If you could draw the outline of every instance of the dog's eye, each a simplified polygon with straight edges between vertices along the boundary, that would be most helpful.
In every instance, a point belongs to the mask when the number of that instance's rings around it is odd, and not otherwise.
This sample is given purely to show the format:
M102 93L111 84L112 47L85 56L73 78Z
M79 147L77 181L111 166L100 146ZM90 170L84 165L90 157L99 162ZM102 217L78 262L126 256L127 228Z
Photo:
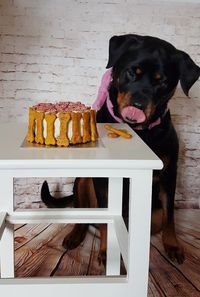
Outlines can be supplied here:
M128 71L127 69L126 76L128 79L129 80L134 81L136 79L136 75L134 71L131 69L129 69Z
M137 75L141 75L142 73L142 71L138 66L135 70L135 72Z
M162 79L160 78L162 78L160 73L155 73L154 77L156 81L157 79L158 81Z
M138 67L134 69L129 69L126 71L126 75L128 80L134 81L142 74L142 70Z

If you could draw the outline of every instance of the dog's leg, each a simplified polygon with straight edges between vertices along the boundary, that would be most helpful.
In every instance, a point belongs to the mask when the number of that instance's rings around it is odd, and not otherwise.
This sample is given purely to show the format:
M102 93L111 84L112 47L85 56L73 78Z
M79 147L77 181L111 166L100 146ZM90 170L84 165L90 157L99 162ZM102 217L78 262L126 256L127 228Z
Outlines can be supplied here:
M99 264L103 263L104 267L106 267L106 259L107 243L107 225L105 224L99 224L99 227L98 225L100 232L100 246L98 258Z
M75 207L80 208L93 208L97 207L95 190L94 187L92 178L76 178L74 186L75 206ZM64 239L63 244L64 248L69 249L73 249L77 247L85 238L88 228L89 224L76 224L72 230Z
M153 209L151 220L151 234L153 235L158 233L162 230L163 224L162 222L163 218L163 210L161 209L155 209L154 211Z
M171 171L170 180L169 179L167 183L161 183L160 192L160 198L162 205L162 221L163 225L162 227L163 231L162 235L163 243L165 250L168 255L169 258L173 261L177 260L179 264L183 263L184 259L184 252L182 247L177 238L175 230L174 215L174 201L176 182L176 174L174 171L174 177Z

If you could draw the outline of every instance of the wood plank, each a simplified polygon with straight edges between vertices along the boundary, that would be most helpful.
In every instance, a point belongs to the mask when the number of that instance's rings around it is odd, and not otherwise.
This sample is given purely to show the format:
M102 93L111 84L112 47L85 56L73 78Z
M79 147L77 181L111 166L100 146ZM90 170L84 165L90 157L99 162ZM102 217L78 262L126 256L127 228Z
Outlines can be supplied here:
M200 249L199 232L194 232L194 230L190 232L194 234L192 234L188 233L191 231L185 228L183 226L181 231L177 230L178 237L182 239L181 240L189 244L195 248Z
M35 257L32 255L37 255L37 253L41 253L40 257L42 256L44 252L43 253L42 248L46 249L47 248L51 248L51 244L52 245L54 249L55 243L56 242L57 244L56 249L60 251L62 253L64 252L64 248L62 246L62 242L58 242L58 236L63 238L67 232L70 232L73 226L74 225L60 224L51 224L40 233L35 237L31 239L33 240L28 241L25 245L20 247L15 253L15 270L16 276L24 275L23 265L29 265L29 261L31 266L32 261L31 257ZM30 276L26 268L25 273L25 274ZM52 241L53 243L50 242Z
M152 237L151 242L152 249L155 249L154 248L158 250L160 254L160 261L163 261L163 259L168 262L169 270L170 266L170 262L171 263L171 267L173 267L177 269L185 278L190 283L196 288L200 291L200 254L199 250L192 247L188 244L187 246L184 242L180 242L183 244L185 251L185 259L184 263L180 265L175 262L170 261L165 252L164 249L161 239L161 235L157 235Z
M17 251L16 250L15 273L16 277L44 276L57 275L67 276L72 275L100 275L105 274L104 267L98 265L94 265L95 260L91 258L91 251L92 249L97 261L99 246L99 239L96 235L96 229L92 226L93 230L88 233L85 240L78 248L71 251L66 251L62 246L62 242L64 238L72 229L72 225L59 224L62 229L54 224L44 229L43 232L29 241L23 246L19 247ZM56 228L59 229L56 235L54 235ZM49 239L49 232L51 235L51 239ZM36 249L38 245L40 249Z
M100 234L99 230L95 229L94 231L95 231L92 247L90 255L88 271L88 275L106 275L106 271L104 265L101 263L99 263L98 257L100 246Z
M62 245L63 240L66 235L70 232L73 226L72 224L64 225L66 224L58 224L63 226L57 226L59 229L59 232L50 240L49 240L47 244L42 246L41 252L37 253L37 256L40 260L41 258L38 269L35 273L35 276L39 277L40 276L52 276L54 275L54 271L60 261L67 251L66 251ZM61 227L63 228L61 230L60 227ZM53 223L52 226L54 225Z
M175 212L176 224L176 228L178 236L185 242L194 247L200 249L200 239L199 241L200 235L200 219L199 221L200 215L200 210L193 210L195 209L190 210L186 209L188 210L179 210Z
M15 224L14 227L14 231L16 231L16 230L21 228L23 226L27 224Z
M160 252L153 246L151 246L150 260L150 271L159 287L162 288L163 293L168 297L188 297L188 296L192 297L196 297L199 295L199 291L189 280L188 282L188 278L183 275L181 271L178 270L176 266L172 265L169 260L161 256Z
M160 287L160 284L158 284L151 273L152 272L149 272L149 276L148 289L148 297L166 297L166 295L165 295Z
M93 227L90 227L90 232L88 232L85 239L77 248L73 250L69 250L63 257L57 268L57 269L54 274L56 276L61 276L66 275L64 276L81 275L88 275L89 273L90 257L91 251L94 247L93 243L95 236ZM102 269L101 267L98 269L93 269L92 273L94 274L92 275L98 275L102 274ZM90 276L91 274L91 269L90 271Z
M41 249L36 252L38 253L31 253L31 249L26 252L30 255L27 260L25 259L23 254L24 261L25 260L22 265L18 268L15 271L15 277L34 277L40 275L40 272L39 274L41 267L47 266L46 265L47 262L51 268L51 262L46 260L52 260L52 254L55 251L52 249L42 247ZM45 275L45 274L43 270L43 276L50 276L49 275L49 270L48 268L47 275ZM54 255L53 259L55 259L55 255L56 256L54 253L53 257ZM50 253L50 257L49 255Z
M187 226L196 226L200 231L200 219L199 221L200 215L200 209L178 209L180 210L176 210L175 213L176 222L178 223L180 222L181 224L186 223Z
M14 246L15 250L16 250L27 243L35 237L46 229L50 224L24 224L26 225L21 225L17 227L18 226L14 225L15 230L14 233Z
M188 225L185 223L176 223L176 229L178 232L186 234L191 235L194 237L199 238L200 228L200 227L198 227L194 222L192 227L192 225Z

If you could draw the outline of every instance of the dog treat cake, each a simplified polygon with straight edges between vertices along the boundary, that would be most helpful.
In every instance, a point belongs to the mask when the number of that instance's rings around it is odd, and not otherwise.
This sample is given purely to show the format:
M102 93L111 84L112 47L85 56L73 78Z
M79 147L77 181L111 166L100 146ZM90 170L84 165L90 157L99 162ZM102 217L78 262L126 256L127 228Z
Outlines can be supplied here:
M29 108L29 120L27 138L26 136L27 141L33 143L57 146L62 146L66 147L71 145L90 142L98 140L98 134L96 124L96 111L90 108L79 102L60 102L55 104L51 103L40 103Z

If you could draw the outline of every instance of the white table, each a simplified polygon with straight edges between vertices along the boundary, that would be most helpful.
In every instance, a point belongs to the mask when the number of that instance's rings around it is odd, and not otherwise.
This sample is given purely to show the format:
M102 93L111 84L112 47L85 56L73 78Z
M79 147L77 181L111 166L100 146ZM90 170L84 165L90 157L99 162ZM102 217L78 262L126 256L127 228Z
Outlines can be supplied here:
M123 124L113 124L118 128L128 129L134 138L128 140L123 138L113 139L106 137L107 132L102 124L98 125L100 140L97 147L77 148L72 147L66 148L41 148L21 147L26 133L26 124L0 124L0 207L1 268L0 291L1 296L14 296L18 294L22 297L29 296L29 297L42 296L54 297L59 291L70 296L105 297L119 296L134 297L145 297L147 293L149 258L150 232L152 177L152 169L162 169L162 163L158 158L131 129ZM108 223L107 272L105 277L73 277L51 278L14 278L13 225L17 223L43 223L41 222L70 223ZM109 177L109 201L107 209L74 209L25 211L15 212L13 206L13 178L18 177L77 177L75 176L90 177ZM128 233L122 218L122 177L130 178L129 232ZM127 276L120 276L120 251L127 270Z

